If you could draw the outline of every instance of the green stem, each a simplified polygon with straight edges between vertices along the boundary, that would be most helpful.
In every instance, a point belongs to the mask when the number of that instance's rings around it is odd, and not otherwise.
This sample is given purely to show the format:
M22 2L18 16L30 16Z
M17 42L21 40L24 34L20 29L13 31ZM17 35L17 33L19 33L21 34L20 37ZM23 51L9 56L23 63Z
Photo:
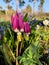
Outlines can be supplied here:
M16 45L16 57L18 57L18 42ZM16 58L16 65L18 65L18 60Z
M22 46L23 43L21 41L19 52L19 56L21 54Z

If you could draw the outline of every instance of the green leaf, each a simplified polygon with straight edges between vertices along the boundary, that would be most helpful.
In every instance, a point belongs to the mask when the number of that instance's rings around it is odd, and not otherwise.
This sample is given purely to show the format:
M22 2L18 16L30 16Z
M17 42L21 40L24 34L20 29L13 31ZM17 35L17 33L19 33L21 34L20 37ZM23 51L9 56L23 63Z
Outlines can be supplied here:
M6 62L10 65L12 65L12 64L8 55L8 52L6 47L4 43L3 46L3 48L4 58Z
M28 15L27 12L23 19L24 22L28 21Z

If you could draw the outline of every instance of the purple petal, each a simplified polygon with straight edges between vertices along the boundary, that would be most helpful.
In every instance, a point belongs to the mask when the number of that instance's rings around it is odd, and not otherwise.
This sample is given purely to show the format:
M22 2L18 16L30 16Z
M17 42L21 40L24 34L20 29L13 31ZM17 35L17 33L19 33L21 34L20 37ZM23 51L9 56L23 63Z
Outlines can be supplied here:
M20 14L16 13L15 17L12 13L11 17L11 21L12 27L15 32L17 32L19 28L19 22L18 17L19 19L19 15Z
M19 19L19 14L16 10L16 15Z
M34 23L36 23L36 18L34 18Z
M21 16L19 16L19 27L20 31L22 31L23 33L24 29L24 24L23 20Z
M25 33L30 34L30 27L28 23L29 22L24 22L24 29Z
M13 23L13 28L14 30L18 29L17 30L19 29L19 21L17 16L15 16ZM16 32L17 32L17 31L16 31Z

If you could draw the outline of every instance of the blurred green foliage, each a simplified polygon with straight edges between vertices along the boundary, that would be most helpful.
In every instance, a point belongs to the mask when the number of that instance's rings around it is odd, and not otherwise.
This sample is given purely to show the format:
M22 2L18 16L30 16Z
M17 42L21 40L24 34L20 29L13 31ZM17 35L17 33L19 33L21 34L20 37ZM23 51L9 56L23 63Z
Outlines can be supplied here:
M48 53L49 45L49 27L47 26L39 26L39 29L35 29L38 28L35 26L37 26L39 21L36 22L38 23L34 23L34 26L30 25L31 31L30 35L28 36L26 36L23 32L22 35L22 40L19 44L19 58L18 56L19 64L22 65L30 65L28 64L33 65L38 65L36 64L40 65L44 65L42 64L46 65L44 64L49 64L49 60L48 62L49 58L49 51ZM6 22L0 22L0 27L3 26L4 26L4 33L3 35L1 31L0 34L2 35L2 39L0 41L0 52L4 53L3 54L6 65L9 65L7 64L11 65L13 61L15 63L16 58L17 59L15 56L15 51L16 47L15 43L17 36L17 34L13 31L12 31L10 23L8 22L4 23ZM42 58L47 59L43 61ZM21 48L21 53L20 51Z

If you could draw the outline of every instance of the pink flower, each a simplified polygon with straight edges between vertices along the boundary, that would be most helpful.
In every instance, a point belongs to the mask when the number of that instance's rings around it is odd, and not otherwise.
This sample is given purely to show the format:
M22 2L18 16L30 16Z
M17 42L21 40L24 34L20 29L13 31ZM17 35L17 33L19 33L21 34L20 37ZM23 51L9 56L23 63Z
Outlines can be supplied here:
M16 32L20 31L19 30L19 22L18 17L18 13L16 13L15 17L12 13L11 20L12 24L11 22L12 25L12 29Z
M24 30L24 25L22 16L18 14L20 13L16 12L16 15L14 17L12 13L11 19L12 23L11 22L12 26L12 29L16 32L20 31L23 32Z
M26 34L30 34L30 27L28 23L29 22L24 22L24 31Z
M23 16L19 16L19 27L21 32L24 32L24 23L22 17Z
M13 30L16 32L20 31L19 30L19 21L16 15L13 22Z
M24 23L23 18L17 11L15 16L13 16L13 13L11 17L11 23L12 21L11 25L12 23L12 28L15 32L19 32L19 31L27 33L25 34L30 34L30 27L28 23L29 22L25 22Z

